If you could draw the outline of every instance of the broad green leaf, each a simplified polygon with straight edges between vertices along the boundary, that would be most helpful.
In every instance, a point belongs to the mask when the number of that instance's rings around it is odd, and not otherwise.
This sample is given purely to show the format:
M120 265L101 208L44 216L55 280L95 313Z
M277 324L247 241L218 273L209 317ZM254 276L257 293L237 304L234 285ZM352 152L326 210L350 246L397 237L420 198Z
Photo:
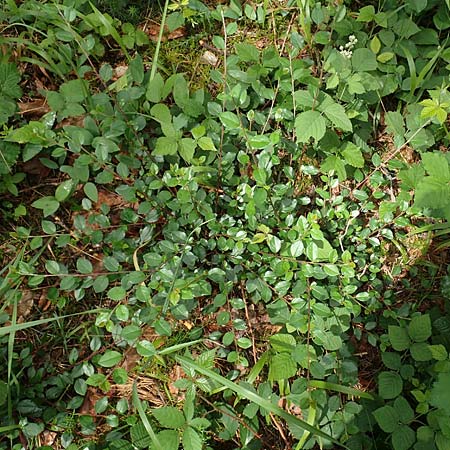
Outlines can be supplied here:
M246 43L239 43L235 44L236 52L240 60L244 62L249 62L253 61L258 62L259 60L259 50L253 45Z
M22 91L19 85L21 78L20 73L16 66L16 64L12 63L3 62L0 66L0 96L14 98L20 98L22 95Z
M55 192L55 198L58 202L62 202L68 198L73 191L76 184L74 180L72 179L71 179L63 181L56 189Z
M392 434L392 442L394 450L406 450L410 449L413 444L415 443L416 439L416 434L413 429L406 425L402 425L394 430Z
M390 111L385 114L386 130L394 135L394 143L397 148L404 144L405 140L404 136L405 134L405 130L403 117L400 112L396 111Z
M369 6L365 6L360 9L356 20L359 22L369 22L374 20L375 18L375 10L374 6L370 5Z
M164 450L178 450L180 441L179 432L175 430L163 430L156 434L159 442L163 443ZM153 445L148 448L151 450L155 450L155 446Z
M142 58L138 53L134 59L130 61L128 69L130 72L132 80L138 85L142 84L142 83L144 79L144 67Z
M378 66L376 56L372 51L366 48L359 48L353 51L351 61L354 72L363 72L376 70Z
M408 326L408 332L411 339L416 342L423 342L427 340L431 336L432 332L431 326L431 322L430 318L428 314L421 314L423 315L414 316Z
M270 359L269 366L269 372L268 376L269 380L274 381L285 380L295 376L297 372L297 366L292 357L289 353L280 353L275 355Z
M156 73L153 79L149 81L146 92L146 98L149 102L154 103L158 103L162 100L163 96L164 81L162 77L159 73Z
M292 243L290 247L290 252L291 256L295 258L300 256L303 254L304 250L304 245L302 241L300 240Z
M414 206L421 208L430 208L435 209L446 208L450 203L450 186L448 182L443 182L433 177L424 177L417 185L414 198L415 200Z
M364 160L361 149L351 142L347 142L342 151L342 155L347 163L353 167L360 168L364 167Z
M429 345L429 349L431 353L433 358L438 361L443 361L447 359L448 355L446 348L441 344L436 344L438 345Z
M126 293L125 289L120 286L117 286L110 289L109 290L107 294L108 298L115 301L119 301L125 298L126 294Z
M388 333L389 339L394 350L401 351L405 350L409 348L411 344L407 329L399 326L389 325L388 329Z
M122 358L122 354L117 351L111 350L107 350L101 357L98 362L100 366L108 368L113 367L118 364L121 360Z
M182 412L175 407L169 406L166 406L151 410L153 415L157 419L161 426L168 428L175 429L180 428L184 425L186 421L184 416Z
M326 125L325 120L321 114L317 111L306 111L298 114L295 120L295 125L297 141L301 143L308 143L312 137L316 142L323 138L325 134L326 129Z
M271 346L275 351L283 353L284 352L290 353L295 349L296 343L295 337L289 334L283 333L277 333L279 334L272 335L269 339Z
M97 188L95 184L91 182L89 182L84 185L83 190L87 197L95 203L98 201L98 192Z
M271 142L269 136L265 135L255 135L257 136L250 137L248 141L249 145L254 148L258 149L262 149L266 147L271 144Z
M435 436L435 440L436 446L438 450L450 450L450 440L448 436L444 436L444 434L440 432L437 432Z
M235 113L228 111L224 112L219 113L219 118L223 125L228 129L236 129L240 128L240 121L238 117Z
M400 396L395 399L394 403L394 407L397 413L399 420L404 424L408 424L414 420L415 414L408 401L404 397Z
M182 437L183 449L186 450L202 450L203 446L202 440L198 433L191 427L189 425L184 431Z
M169 109L165 104L159 103L157 104L156 104L151 108L150 113L154 119L160 123L171 123L172 121L172 116Z
M450 416L450 373L447 372L438 374L438 379L433 385L431 391L430 404L438 408L442 408Z
M50 196L46 196L39 199L35 201L30 205L34 207L35 208L44 210L43 211L44 218L50 215L51 215L58 210L60 204L54 197Z
M198 146L203 150L208 151L216 151L215 145L214 144L211 138L206 136L203 136L199 138L197 142Z
M178 143L176 139L172 137L163 136L157 139L155 148L152 153L154 155L164 156L169 155L173 155L177 153L178 149Z
M179 74L176 77L173 88L173 96L176 104L183 110L189 105L189 90L187 82L183 75Z
M381 429L387 433L392 433L398 426L398 415L396 411L392 406L388 405L381 407L374 411L373 414L377 422Z
M431 152L433 153L422 153L422 163L427 173L435 179L442 182L447 183L450 181L450 172L448 159L441 153Z
M152 442L151 438L142 422L138 422L137 424L131 427L130 431L130 435L133 445L140 449L149 448Z
M378 381L378 388L380 396L385 399L393 399L399 395L402 391L403 387L403 383L402 379L398 373L390 371L384 371L379 374Z
M146 340L142 340L137 343L136 348L138 354L144 357L152 357L156 354L156 350L154 346L150 341Z
M344 107L337 103L332 103L323 110L323 111L326 116L332 123L335 127L340 129L343 131L352 131L352 124L347 115Z
M191 138L182 138L179 143L179 153L182 158L187 162L191 162L194 156L195 151L197 144L195 140Z
M88 259L84 258L78 258L76 264L77 269L80 273L85 274L91 274L93 270L93 268L92 264Z
M323 161L320 167L321 171L326 174L334 173L338 177L340 181L344 181L347 177L344 161L338 157L334 155L330 155Z

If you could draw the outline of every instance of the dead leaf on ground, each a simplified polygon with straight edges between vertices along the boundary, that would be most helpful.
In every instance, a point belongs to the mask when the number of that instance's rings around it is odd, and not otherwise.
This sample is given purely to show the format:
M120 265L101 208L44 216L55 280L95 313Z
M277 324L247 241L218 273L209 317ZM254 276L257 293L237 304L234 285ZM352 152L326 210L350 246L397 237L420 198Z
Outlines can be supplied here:
M30 115L38 117L42 117L42 116L50 111L50 109L44 98L40 98L34 100L18 104L20 114L25 115Z
M97 388L93 387L88 387L83 403L79 410L79 414L84 415L89 415L95 417L97 414L95 410L95 405L98 400L104 396Z
M23 172L30 175L35 175L39 176L43 178L47 177L50 173L50 169L41 163L39 155L22 164L21 168L22 172Z
M159 39L160 29L160 24L154 23L149 23L141 26L142 31L144 31L152 41L156 41ZM168 40L172 40L181 38L186 36L186 27L180 27L170 32L166 26L162 38L163 43Z

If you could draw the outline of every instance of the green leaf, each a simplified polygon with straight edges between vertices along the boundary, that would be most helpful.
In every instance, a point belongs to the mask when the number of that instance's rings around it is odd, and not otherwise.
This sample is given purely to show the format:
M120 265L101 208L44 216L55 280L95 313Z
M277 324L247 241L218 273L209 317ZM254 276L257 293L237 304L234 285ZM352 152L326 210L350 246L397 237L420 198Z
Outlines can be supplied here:
M344 181L347 177L344 161L338 157L334 155L330 155L323 161L320 167L321 171L326 174L335 173L333 174L337 175L340 181Z
M431 322L430 318L428 314L424 314L420 315L414 316L408 326L408 332L411 339L416 342L423 342L427 340L431 336L432 332L431 326Z
M361 149L351 142L347 142L344 147L342 151L342 155L347 163L352 166L358 168L364 168L364 160Z
M435 436L435 440L436 446L438 450L450 450L450 440L448 436L444 436L441 432L437 432Z
M298 114L295 120L295 125L297 141L301 143L308 143L311 137L317 142L324 137L326 129L326 125L325 120L321 114L317 111L306 111Z
M269 372L268 377L270 381L275 381L284 380L295 376L297 372L297 366L292 357L289 353L280 353L275 355L270 359L269 366Z
M136 348L138 354L144 357L152 357L156 354L156 350L154 346L150 341L146 340L142 340L137 343Z
M138 85L142 84L142 83L144 79L144 67L142 58L138 53L135 58L129 63L129 67L128 69L130 72L132 80Z
M392 433L392 442L394 450L406 450L410 449L413 444L415 443L416 439L416 435L414 431L408 425L403 425L398 428Z
M146 98L149 102L154 103L158 103L162 100L163 96L164 81L162 77L159 73L156 73L153 79L149 81L146 92Z
M80 273L85 274L91 274L93 270L93 267L90 261L85 258L78 258L76 264L77 269Z
M296 258L302 255L304 251L304 245L302 241L300 240L292 243L289 250L292 257Z
M387 433L392 433L399 425L397 411L391 406L387 405L377 409L377 410L373 411L373 414L377 422L381 429Z
M39 199L35 201L30 205L34 207L35 208L44 210L43 211L44 218L50 215L51 215L58 210L60 204L54 197L50 196L46 196Z
M172 137L163 136L157 139L155 148L152 153L154 155L164 156L169 155L173 155L177 153L178 149L178 143L176 139Z
M427 173L435 179L442 182L447 183L450 181L450 172L448 159L441 153L432 152L434 153L422 153L422 163Z
M398 373L389 371L391 372L384 371L379 374L378 381L378 388L380 396L385 399L392 399L398 396L402 391L403 387L403 383L402 379Z
M89 199L96 203L98 200L98 192L97 188L95 184L91 182L89 182L85 184L83 188L84 192Z
M175 430L163 430L156 434L159 441L159 442L163 443L164 447L164 450L178 450L180 438L179 437L179 432ZM152 445L149 449L153 450L156 448Z
M191 427L187 427L184 431L182 437L183 449L186 450L202 450L203 446L202 441L198 433Z
M376 56L372 51L366 48L359 48L354 51L351 59L354 72L363 72L376 70L378 66Z
M230 129L236 129L240 128L240 121L238 117L235 113L228 111L224 112L219 113L219 118L225 128Z
M237 43L235 46L236 52L240 60L244 62L249 62L253 61L258 62L259 60L259 55L260 53L258 49L253 45L245 43Z
M206 136L203 136L199 138L197 142L198 146L203 150L208 151L216 151L215 145L214 144L211 138Z
M101 357L98 362L100 366L108 368L113 367L119 363L120 362L122 358L122 354L117 351L111 350L107 350Z
M156 419L157 419L161 426L168 428L175 429L180 428L184 425L186 421L184 416L182 412L175 407L169 406L164 406L164 407L153 409L152 413Z
M357 21L360 22L369 22L374 20L375 18L375 10L374 6L370 5L369 6L365 6L360 9L358 14Z
M398 326L388 325L388 331L389 339L394 350L401 351L408 349L410 346L410 341L408 333L406 329L402 327Z
M22 95L22 91L19 85L21 78L20 72L19 71L14 63L8 63L3 61L0 65L0 96L14 98L20 98Z
M126 296L126 290L120 286L117 286L110 289L109 290L107 294L108 298L115 301L119 301L125 298Z
M396 111L390 111L385 114L386 130L394 135L394 143L397 148L404 144L405 140L404 138L405 132L404 122L403 117L400 112Z
M262 149L270 145L271 143L269 136L265 135L257 135L249 138L248 141L249 145L254 148L258 149Z
M197 144L195 140L191 138L182 138L179 144L180 145L179 150L180 155L187 163L191 162L194 156L195 151Z
M351 121L349 119L346 114L345 108L341 105L337 103L332 103L323 110L323 111L326 116L332 123L335 127L340 129L343 131L351 131L353 130Z
M294 349L296 345L295 337L289 334L283 333L277 333L279 334L272 335L269 339L272 348L276 351L281 353L286 352L290 354Z
M438 361L443 361L447 359L448 355L446 348L441 344L436 344L438 345L429 345L429 349L431 353L433 358Z
M438 380L432 385L430 400L430 404L438 408L442 408L450 416L450 373L446 372L447 373L438 373Z
M162 124L163 123L171 123L172 121L172 116L168 107L164 104L158 103L151 108L150 112L153 118L158 122Z
M404 397L400 396L395 399L394 403L394 407L397 413L398 418L403 424L407 424L413 421L415 416L414 410L413 410L408 402Z
M63 182L56 188L55 193L55 198L58 202L62 202L68 198L73 191L76 184L76 182L72 179L70 179Z

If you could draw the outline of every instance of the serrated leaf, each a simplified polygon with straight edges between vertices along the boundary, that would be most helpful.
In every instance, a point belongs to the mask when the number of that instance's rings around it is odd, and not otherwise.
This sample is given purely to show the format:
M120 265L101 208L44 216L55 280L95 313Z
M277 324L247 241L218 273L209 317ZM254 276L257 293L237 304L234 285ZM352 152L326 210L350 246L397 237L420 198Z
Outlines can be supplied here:
M447 183L450 181L450 174L449 163L446 157L441 153L431 153L422 153L422 163L427 173L435 179L442 182Z
M388 333L389 339L394 350L401 351L405 350L409 348L411 343L407 330L405 328L398 326L388 325Z
M237 43L235 46L237 55L238 55L240 60L244 62L248 62L253 61L258 62L259 60L259 50L253 45L245 43Z
M326 116L332 123L335 127L340 129L343 131L351 131L353 130L351 121L346 114L345 108L341 105L337 103L332 103L323 110L323 111Z
M431 391L430 404L438 408L442 408L450 416L450 373L446 372L446 373L438 373L438 379L433 385Z
M441 344L436 344L438 345L429 345L429 349L431 353L433 358L438 361L443 361L447 359L448 355L446 348Z
M20 72L19 71L14 63L7 63L3 62L0 65L0 96L8 97L13 98L20 98L22 95L22 91L19 85L21 78Z
M117 351L113 350L107 350L101 357L98 362L99 365L103 367L108 368L112 367L116 365L120 362L122 358L122 354Z
M381 429L387 433L392 433L398 426L398 416L396 410L391 406L388 405L381 407L374 411L373 414L377 422Z
M197 144L195 140L191 138L182 138L179 143L179 153L182 158L187 162L191 162L194 156L195 151Z
M182 437L182 441L184 450L202 450L202 446L203 447L201 438L197 432L191 427L187 427L183 433Z
M152 413L156 419L157 419L161 426L168 428L175 429L180 428L186 423L185 418L182 412L175 407L169 406L164 406L164 407L153 409Z
M179 432L175 430L161 430L157 435L159 442L163 444L164 450L178 450L179 446L180 437L179 436ZM152 450L156 448L152 445L150 448Z
M289 353L280 353L273 356L270 361L269 366L269 372L268 377L270 381L275 381L284 380L292 377L296 375L297 370L297 366L292 357Z
M295 120L295 125L297 141L301 143L308 143L312 137L317 143L325 135L326 127L325 119L323 117L318 111L306 111L298 114Z
M394 450L406 450L410 449L413 444L415 443L416 439L416 434L413 429L406 425L403 425L394 430L392 434L392 442Z
M177 153L178 149L178 143L176 139L172 137L163 136L158 138L156 142L155 148L152 153L154 155L164 156L167 155L173 155Z
M427 340L431 336L432 332L431 326L431 322L430 318L428 314L421 314L423 315L414 316L408 326L408 332L411 339L416 342L423 342Z
M334 155L330 155L323 161L320 167L321 171L326 174L330 174L332 172L337 175L340 181L344 181L347 177L344 161L338 157Z
M359 48L353 51L351 61L354 72L360 72L371 71L376 70L378 66L376 56L372 51L366 48Z
M399 395L402 391L403 387L403 383L402 379L398 373L385 371L381 372L378 378L378 386L379 394L382 398L387 399L393 399Z
M342 155L347 163L353 167L360 168L364 167L364 160L361 149L351 142L347 142L342 151Z

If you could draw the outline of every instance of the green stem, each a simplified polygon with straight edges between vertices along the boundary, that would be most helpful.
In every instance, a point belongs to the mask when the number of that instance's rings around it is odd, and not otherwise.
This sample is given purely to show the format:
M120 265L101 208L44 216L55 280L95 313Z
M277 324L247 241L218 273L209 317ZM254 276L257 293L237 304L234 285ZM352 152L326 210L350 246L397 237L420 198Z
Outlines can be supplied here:
M164 31L166 18L169 4L169 0L166 0L164 7L159 34L152 63L152 66L150 76L150 82L153 80L156 73L159 54L159 53Z

